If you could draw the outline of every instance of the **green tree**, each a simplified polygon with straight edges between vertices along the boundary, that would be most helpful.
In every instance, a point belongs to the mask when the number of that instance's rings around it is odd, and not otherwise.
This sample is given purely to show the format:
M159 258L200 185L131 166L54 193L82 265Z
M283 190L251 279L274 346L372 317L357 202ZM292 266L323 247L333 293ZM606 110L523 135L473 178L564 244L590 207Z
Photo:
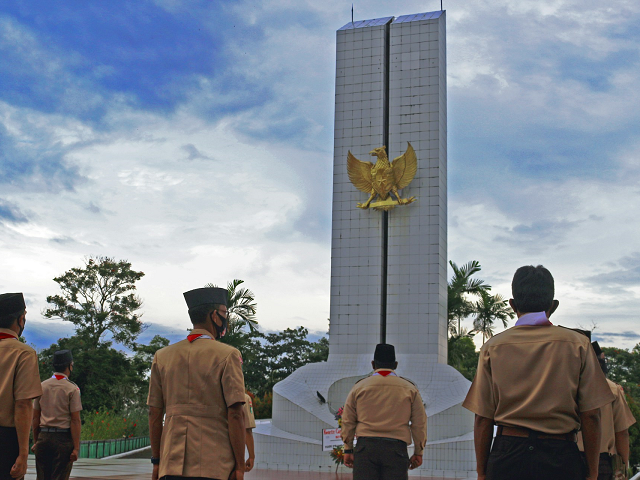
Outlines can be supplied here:
M471 337L464 331L462 335L453 335L448 338L448 364L454 367L464 376L469 380L473 380L477 369L479 354Z
M482 334L483 339L483 343L494 334L494 330L493 326L495 321L498 320L502 322L505 329L508 325L508 321L513 318L515 314L509 305L507 300L499 294L492 295L486 290L479 291L480 299L474 305L475 318L473 323L475 332Z
M633 349L629 350L612 347L603 347L602 349L607 360L608 370L607 376L613 381L621 385L625 392L629 406L635 418L640 422L640 344L637 344ZM640 465L640 427L637 423L629 428L630 440L630 466Z
M485 284L483 280L471 277L481 270L480 262L474 260L460 267L451 260L449 263L454 273L448 283L448 328L451 335L460 335L461 331L461 321L468 317L474 313L474 303L468 299L469 295L478 295L491 289L490 285Z
M87 257L84 267L72 269L53 279L61 288L61 294L46 297L51 306L43 311L45 318L57 318L74 323L77 335L83 337L88 344L97 348L106 333L111 333L113 340L129 347L133 347L138 336L144 329L140 320L141 314L136 313L142 305L142 300L135 294L136 288L135 283L143 277L145 273L132 270L129 262L123 260L117 261L108 257Z

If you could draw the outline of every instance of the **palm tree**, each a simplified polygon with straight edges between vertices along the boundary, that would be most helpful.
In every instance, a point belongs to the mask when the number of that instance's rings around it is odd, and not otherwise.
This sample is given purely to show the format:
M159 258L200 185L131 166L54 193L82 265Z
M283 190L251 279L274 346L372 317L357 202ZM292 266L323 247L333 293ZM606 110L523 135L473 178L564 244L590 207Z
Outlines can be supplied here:
M499 294L493 295L486 291L480 291L480 300L474 304L476 315L474 319L474 329L477 333L481 333L483 338L483 343L494 334L494 322L498 320L502 321L504 327L507 327L509 319L513 318L515 314L510 307L507 300Z
M227 304L228 320L227 332L223 338L224 343L227 343L237 347L245 336L244 327L248 327L249 332L254 332L257 328L258 323L256 317L257 306L253 292L246 288L239 288L245 282L239 279L235 279L227 284L228 296ZM209 283L204 286L218 288L217 285Z
M467 299L467 295L478 295L491 289L490 285L485 284L483 280L471 278L473 275L481 270L479 262L474 260L460 267L451 260L449 263L455 273L448 282L448 326L449 330L452 335L460 335L462 331L460 323L463 319L473 314L475 305Z

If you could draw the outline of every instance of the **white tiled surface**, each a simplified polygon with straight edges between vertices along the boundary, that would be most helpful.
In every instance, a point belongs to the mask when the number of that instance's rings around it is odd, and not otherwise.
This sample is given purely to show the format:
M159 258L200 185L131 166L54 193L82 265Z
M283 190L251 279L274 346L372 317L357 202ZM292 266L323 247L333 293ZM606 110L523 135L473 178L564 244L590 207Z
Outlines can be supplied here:
M414 382L421 392L428 416L428 443L423 467L411 472L412 476L440 478L473 478L475 467L472 432L474 416L460 406L471 384L459 372L447 365L446 192L446 64L444 12L402 16L390 24L389 158L403 154L410 141L418 156L418 172L415 179L402 193L402 197L417 196L416 203L397 207L389 213L389 238L387 342L395 345L399 363L398 374ZM356 203L366 201L367 195L355 189L348 179L346 161L348 150L362 161L376 161L367 152L383 144L383 124L385 33L386 18L348 24L337 32L336 95L332 239L330 353L328 361L304 366L274 387L273 422L259 425L255 432L257 458L265 458L256 467L280 470L330 471L336 469L327 452L321 452L321 430L338 425L328 406L334 410L343 405L349 390L359 378L371 372L371 361L380 330L380 281L382 253L381 212L357 209ZM321 403L318 393L329 402Z
M383 101L385 26L381 25L337 31L336 96L335 113L331 288L330 327L330 351L337 354L356 353L369 353L379 340L380 321L381 227L381 213L356 208L356 202L365 202L368 196L354 188L347 176L346 161L349 149L359 160L372 161L369 151L383 144Z
M415 179L402 193L404 197L417 196L417 201L407 206L396 207L389 213L389 232L387 342L395 345L398 352L432 355L436 362L446 363L447 352L446 331L446 214L446 79L445 14L433 13L401 17L390 25L389 122L388 156L392 159L404 153L410 141L418 156L418 172ZM338 354L368 354L379 341L380 324L381 228L381 212L356 208L356 203L365 201L368 195L355 189L348 179L346 161L348 150L362 161L376 161L367 153L383 143L384 26L375 21L375 26L359 27L337 31L336 98L330 328L330 352Z

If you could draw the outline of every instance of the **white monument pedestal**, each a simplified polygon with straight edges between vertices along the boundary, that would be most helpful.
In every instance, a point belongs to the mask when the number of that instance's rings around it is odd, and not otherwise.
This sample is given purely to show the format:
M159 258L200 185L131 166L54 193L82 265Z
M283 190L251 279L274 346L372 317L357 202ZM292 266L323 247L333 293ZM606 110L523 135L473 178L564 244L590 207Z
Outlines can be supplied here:
M348 392L357 380L371 373L371 362L376 344L384 340L395 346L399 365L397 373L418 385L428 414L428 441L421 468L411 471L410 475L439 478L474 478L475 460L473 449L473 415L460 406L471 383L447 363L447 273L446 50L445 12L436 12L347 23L337 32L335 125L330 324L330 354L327 362L307 365L273 387L273 420L260 422L254 432L257 468L310 471L331 471L336 468L328 452L322 452L322 429L337 427L333 413L344 404ZM419 160L415 179L401 191L402 198L416 197L416 202L389 210L385 286L383 212L355 207L369 196L357 190L348 179L346 162L348 150L361 161L377 161L368 152L385 144L390 161L405 152L410 141Z

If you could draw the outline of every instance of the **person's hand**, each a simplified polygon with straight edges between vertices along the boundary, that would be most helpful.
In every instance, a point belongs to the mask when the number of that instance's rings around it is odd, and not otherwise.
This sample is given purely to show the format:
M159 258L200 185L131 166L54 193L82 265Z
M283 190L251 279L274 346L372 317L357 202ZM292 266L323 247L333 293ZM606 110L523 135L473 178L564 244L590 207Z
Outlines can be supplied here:
M240 470L234 470L229 478L229 480L244 480L244 472Z
M152 477L152 480L158 480L159 476L159 465L153 465Z
M73 462L77 461L79 453L77 449L74 449L71 453L70 457L70 461Z
M16 460L10 471L11 477L17 479L21 478L26 474L27 466L27 455L26 454L22 455L19 455Z
M250 457L246 460L245 467L245 473L251 471L254 465L254 457Z
M414 469L420 467L422 464L422 455L413 455L410 459L410 464L409 469Z
M486 474L482 474L484 475L478 475L477 480L486 480Z
M34 453L35 453L36 445L37 442L33 444L31 448L31 452Z
M349 468L353 468L354 460L354 455L352 454L347 453L345 454L344 455L344 465Z

